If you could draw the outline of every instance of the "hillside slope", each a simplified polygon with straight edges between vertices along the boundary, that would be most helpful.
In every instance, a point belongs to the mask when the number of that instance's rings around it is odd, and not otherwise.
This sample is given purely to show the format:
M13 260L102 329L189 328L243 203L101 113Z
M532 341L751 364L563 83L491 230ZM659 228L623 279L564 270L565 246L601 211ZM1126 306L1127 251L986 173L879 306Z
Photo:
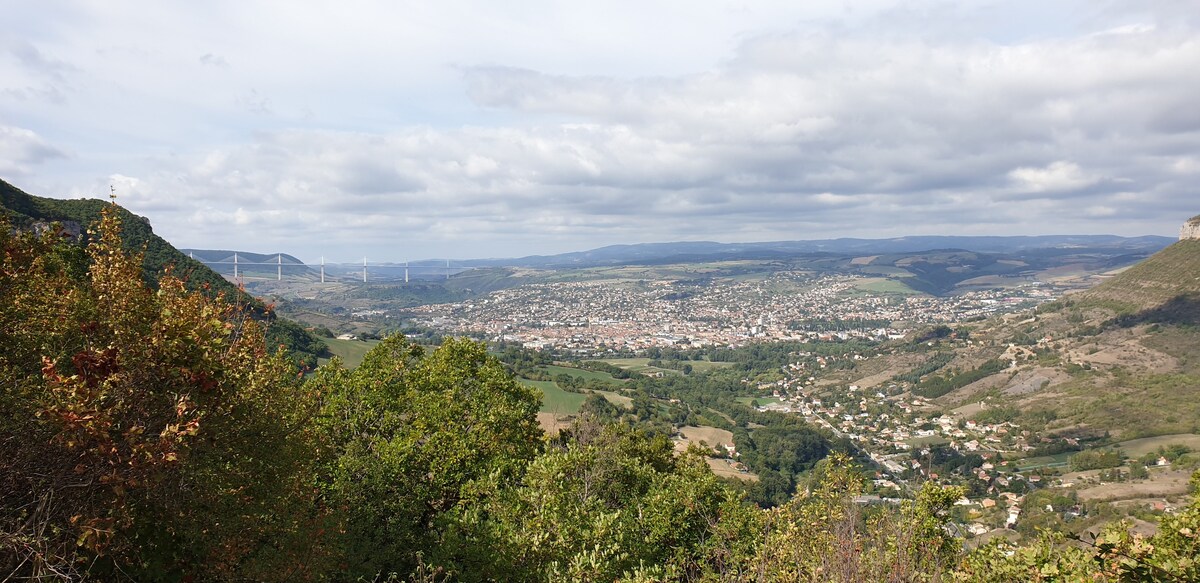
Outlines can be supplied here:
M1156 319L1171 321L1195 321L1200 305L1200 240L1186 239L1177 242L1119 274L1111 280L1080 294L1077 299L1080 304L1104 306L1125 314L1151 311Z
M933 397L936 407L969 417L987 410L1011 411L1020 427L1037 435L1097 440L1101 443L1158 435L1200 433L1200 240L1186 239L1177 242L1090 289L1042 306L1031 313L1015 314L960 326L958 330L971 340L944 340L939 347L946 368L932 367L925 342L898 344L883 367L901 373L894 377L915 394Z
M315 366L317 357L324 354L326 347L323 342L292 321L277 318L261 301L240 290L233 284L201 263L188 257L154 232L148 219L136 215L117 205L123 224L122 235L126 248L133 251L144 249L143 278L154 286L162 272L169 267L186 281L189 289L212 294L222 293L228 298L248 308L254 317L268 323L266 333L268 346L283 346L291 352L299 365ZM57 222L83 245L88 242L88 228L100 218L102 210L113 203L95 199L62 200L31 195L0 179L0 213L15 227L25 229L41 229Z
M127 249L138 250L145 246L144 278L149 282L154 282L165 267L173 265L176 273L186 279L190 289L202 289L206 284L213 292L224 292L228 298L236 298L239 294L236 286L176 249L169 243L154 233L148 220L119 207L124 227L123 236ZM61 200L31 195L0 179L0 210L17 228L35 228L55 222L61 223L66 231L77 236L86 244L88 227L100 218L101 210L111 203L96 199Z

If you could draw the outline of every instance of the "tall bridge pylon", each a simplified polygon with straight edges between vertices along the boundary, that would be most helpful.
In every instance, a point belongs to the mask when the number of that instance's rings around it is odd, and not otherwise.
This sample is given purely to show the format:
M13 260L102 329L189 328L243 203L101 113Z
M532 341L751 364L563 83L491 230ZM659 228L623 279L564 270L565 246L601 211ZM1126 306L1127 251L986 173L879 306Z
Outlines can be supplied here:
M281 281L284 267L317 268L320 282L325 283L336 281L338 277L330 278L329 267L342 266L334 273L340 273L344 277L351 274L363 283L380 280L374 273L383 272L382 279L396 281L402 275L404 283L409 283L416 274L425 274L426 279L431 276L449 281L451 275L464 271L473 270L479 267L460 264L456 265L449 259L421 261L416 264L408 260L398 264L388 262L370 263L369 258L364 256L360 264L332 263L321 257L319 266L309 266L303 263L284 262L282 253L256 261L236 252L224 258L218 259L208 259L196 256L194 251L189 251L189 257L207 266L213 267L224 266L232 266L233 278L238 280L246 276L247 271L257 267L260 274L262 267L270 266L274 268L277 281ZM387 272L395 275L388 276Z

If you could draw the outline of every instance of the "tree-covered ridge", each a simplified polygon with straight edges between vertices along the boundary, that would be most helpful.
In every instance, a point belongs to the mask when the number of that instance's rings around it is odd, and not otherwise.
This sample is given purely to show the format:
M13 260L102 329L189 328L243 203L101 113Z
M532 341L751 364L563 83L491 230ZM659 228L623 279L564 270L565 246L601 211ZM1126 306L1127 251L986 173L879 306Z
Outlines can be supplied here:
M121 207L116 207L123 225L121 236L125 250L144 252L143 275L147 282L157 282L161 273L170 266L176 275L187 282L188 288L195 290L206 288L231 298L238 297L239 292L235 286L203 265L177 250L166 241L154 233L147 219L133 214ZM0 210L15 227L26 228L39 224L47 226L52 222L71 223L84 243L91 240L87 228L99 221L104 210L115 205L98 199L80 199L64 200L40 197L28 194L0 179ZM255 303L248 296L240 300Z
M265 342L274 349L282 345L289 353L294 364L310 368L315 367L317 358L325 353L327 348L322 341L293 322L277 318L268 307L201 263L180 252L169 243L154 233L148 220L109 202L93 199L61 200L30 195L0 179L0 212L15 228L45 230L57 223L64 226L66 233L84 245L93 240L89 228L101 220L103 213L110 209L117 214L121 224L121 242L124 250L142 254L141 275L148 284L157 285L163 274L168 272L181 281L188 290L201 291L209 295L222 294L233 302L246 308L251 315L265 323ZM74 254L78 260L74 269L81 269L86 261L81 249Z
M0 231L0 575L13 580L187 581L923 581L1195 581L1200 575L1200 503L1163 519L1154 537L1133 536L1118 524L1087 541L1047 538L1025 547L996 543L967 554L949 524L949 509L964 492L927 482L896 505L859 505L864 479L846 456L830 456L806 472L804 489L774 509L762 510L713 474L694 451L675 455L665 437L585 416L553 439L536 426L537 394L521 385L478 343L452 339L431 352L398 336L381 342L353 372L333 363L306 380L263 347L259 325L225 299L191 291L170 274L150 288L141 277L141 258L122 247L118 212L104 211L81 271L75 246L54 232Z

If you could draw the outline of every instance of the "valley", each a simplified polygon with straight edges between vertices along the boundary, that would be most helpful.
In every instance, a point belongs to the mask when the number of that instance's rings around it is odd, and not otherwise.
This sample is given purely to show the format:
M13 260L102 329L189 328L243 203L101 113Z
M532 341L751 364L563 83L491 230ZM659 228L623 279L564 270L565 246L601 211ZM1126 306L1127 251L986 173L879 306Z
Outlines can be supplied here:
M745 415L783 415L817 427L873 468L871 496L906 497L926 479L965 487L967 495L956 508L956 518L967 537L1028 534L1048 522L1075 533L1120 516L1151 516L1179 506L1186 494L1185 468L1196 466L1198 361L1187 283L1167 274L1196 271L1194 243L1182 242L1130 268L1139 255L1090 252L1085 263L1077 254L1030 252L1042 261L964 252L723 260L577 267L495 268L466 271L441 281L318 284L294 279L250 281L246 289L275 300L281 314L332 330L374 337L401 330L419 337L472 336L505 348L498 354L524 382L544 393L539 420L547 431L559 431L583 411L624 420L673 436L679 448L702 446L717 474L743 482L754 500L768 504L774 495L759 474L781 475L757 453L742 457L766 425ZM1081 460L1094 451L1113 452L1102 469L1080 469ZM983 264L1018 270L1005 275L978 275ZM1041 504L1046 496L1066 496L1072 504ZM521 365L519 354L536 354L537 366ZM1169 461L1157 453L1176 451Z

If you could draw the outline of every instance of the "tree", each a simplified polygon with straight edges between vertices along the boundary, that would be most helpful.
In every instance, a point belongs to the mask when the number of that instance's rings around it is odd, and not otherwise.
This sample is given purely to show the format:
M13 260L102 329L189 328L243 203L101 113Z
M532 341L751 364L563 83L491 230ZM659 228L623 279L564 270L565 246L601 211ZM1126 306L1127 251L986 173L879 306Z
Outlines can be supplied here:
M487 511L495 519L492 528L498 562L485 571L463 577L469 580L502 579L536 581L613 581L631 573L648 580L696 580L704 572L726 573L752 553L757 540L757 512L714 476L697 451L675 457L669 440L660 436L652 437L621 424L604 424L586 417L562 434L547 452L532 462L519 486L505 491Z
M951 505L963 495L960 487L941 487L927 481L914 500L903 502L899 511L884 510L868 513L853 501L862 492L862 477L849 458L835 453L823 467L823 476L809 495L798 495L785 505L767 512L767 534L749 568L756 580L819 581L906 581L924 578L934 579L950 571L959 554L960 540L946 531Z
M475 504L487 493L489 480L514 480L539 449L541 433L536 421L539 399L532 389L520 385L480 344L464 339L449 339L431 353L399 336L389 337L371 350L357 369L348 371L336 364L320 368L308 383L329 396L320 419L332 446L321 480L327 497L342 512L345 532L340 549L351 577L410 572L420 564L420 558L443 546L449 512L459 506Z
M321 537L313 536L324 516L306 483L312 474L306 466L316 437L306 422L319 399L303 387L280 356L267 355L258 326L225 300L187 291L183 281L166 273L155 291L142 280L142 257L122 250L120 218L114 209L104 209L83 262L69 241L52 231L39 237L0 226L0 244L4 250L0 284L0 381L6 389L0 401L0 470L4 495L0 500L0 566L21 577L95 575L109 580L121 572L139 580L175 579L203 565L203 578L247 577L303 579L315 566Z

